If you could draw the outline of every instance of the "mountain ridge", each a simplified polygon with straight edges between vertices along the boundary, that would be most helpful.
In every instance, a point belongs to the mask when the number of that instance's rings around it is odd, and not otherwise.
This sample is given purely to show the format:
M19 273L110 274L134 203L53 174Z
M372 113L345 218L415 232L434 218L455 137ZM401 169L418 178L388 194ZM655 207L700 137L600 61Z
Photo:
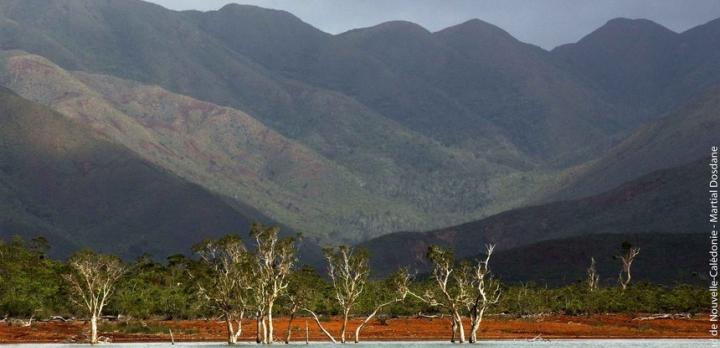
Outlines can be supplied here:
M497 26L475 19L433 33L410 22L395 21L334 35L322 32L287 12L233 4L214 11L172 11L136 0L8 0L0 4L0 45L4 52L29 51L25 63L46 59L51 69L5 65L2 81L22 95L54 108L69 117L95 126L108 139L133 150L137 155L212 192L226 194L231 204L251 206L326 243L352 243L397 230L434 229L480 219L514 208L556 200L592 196L657 170L685 163L677 158L697 152L712 137L711 98L694 110L689 101L709 91L720 81L720 69L712 62L720 50L711 47L720 28L715 20L678 34L646 20L614 19L578 42L550 51L519 41ZM686 140L666 142L670 147L646 141L664 127L672 128ZM624 160L616 155L634 147L636 160ZM677 110L674 123L663 120L670 110ZM674 158L661 166L663 151ZM637 161L644 154L653 158Z
M191 246L203 238L244 231L255 221L274 222L250 207L230 206L224 199L169 173L138 157L130 150L102 139L100 134L45 107L22 98L3 87L0 91L0 208L0 237L7 238L16 234L26 237L40 235L46 237L54 246L53 255L64 256L81 248L91 247L96 250L115 253L126 258L136 257L146 253L161 257L178 252L189 251Z
M400 232L389 234L366 241L357 245L369 250L372 257L372 267L384 274L400 266L422 269L428 265L424 255L428 247L435 245L452 248L459 258L474 257L485 243L497 243L498 251L514 249L545 241L587 236L604 233L652 235L670 233L704 233L706 225L697 214L704 206L705 184L694 184L704 182L706 163L704 159L681 166L650 173L600 194L579 199L549 203L510 210L484 219L442 229L425 232Z

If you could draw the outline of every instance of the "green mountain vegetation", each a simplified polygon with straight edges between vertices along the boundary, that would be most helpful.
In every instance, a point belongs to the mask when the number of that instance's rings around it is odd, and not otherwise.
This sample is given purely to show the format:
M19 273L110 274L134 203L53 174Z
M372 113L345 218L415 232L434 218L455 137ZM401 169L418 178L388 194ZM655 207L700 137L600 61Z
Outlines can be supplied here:
M570 150L552 142L568 137L557 137L547 133L561 130L549 123L564 122L567 129L565 135L571 134L572 128L591 137L609 135L612 122L606 122L601 127L601 107L567 77L565 73L553 65L546 52L519 42L498 28L478 21L472 21L434 34L412 23L390 22L371 28L354 30L337 36L330 36L315 29L287 13L237 5L229 5L218 11L192 14L204 29L236 51L285 76L320 87L339 91L359 101L382 115L441 142L469 150L505 163L539 162L535 157L552 157ZM558 91L548 96L531 95L541 90ZM572 103L558 100L548 101L547 97L572 99ZM569 110L577 105L586 105L586 111ZM552 103L567 110L552 110ZM538 110L549 110L546 114L538 115ZM475 47L474 43L483 44L487 47ZM494 52L489 56L483 56L484 52ZM577 117L559 119L572 114ZM251 34L239 36L238 32Z
M503 259L502 253L506 251L505 268L511 270L503 274L516 281L526 275L533 279L555 282L576 276L578 269L572 267L586 267L592 250L597 250L595 257L608 259L608 250L617 250L620 241L627 239L631 242L638 238L644 244L653 245L647 253L657 255L664 253L676 255L683 267L669 267L659 266L677 260L672 258L666 262L645 264L651 269L645 274L653 281L667 281L676 276L679 268L685 271L683 278L687 279L700 263L690 255L697 255L698 241L691 236L686 238L677 233L697 234L702 237L707 228L702 213L705 203L706 160L700 160L686 165L651 173L604 193L576 200L563 201L516 209L473 222L428 232L402 232L389 234L362 243L374 258L373 268L386 272L403 265L423 270L428 266L424 256L431 244L452 248L458 257L473 257L485 243L496 243L499 251L498 259ZM558 274L557 267L565 261L554 252L544 252L553 249L558 250L576 249L565 256L581 263L565 264L564 272ZM677 248L678 241L687 240L688 247ZM594 235L616 233L619 237L598 237ZM576 248L583 240L587 240L586 247ZM533 277L527 273L532 269L539 270ZM536 258L545 258L539 266Z
M304 146L273 131L241 111L223 107L174 94L155 86L147 86L109 76L67 72L41 57L17 52L7 52L2 59L2 83L33 100L50 106L74 120L91 126L110 140L124 145L146 159L191 181L267 213L280 221L312 231L328 231L342 224L335 217L352 215L355 210L373 211L374 207L392 206L392 202L374 196L361 186L362 179ZM401 207L397 209L411 221L414 212Z
M261 203L260 210L311 234L357 240L400 229L437 227L491 214L523 203L528 197L515 189L517 182L543 182L544 174L525 175L527 170L544 162L540 157L568 157L569 143L582 143L593 149L619 129L600 116L603 107L548 59L550 55L510 38L507 34L470 23L453 30L418 39L433 42L449 52L446 65L420 81L395 61L381 57L354 34L329 36L285 13L232 4L214 13L176 12L138 1L58 1L9 1L0 6L0 16L6 18L3 48L17 48L45 57L66 69L113 76L161 86L174 92L242 110L285 137L297 141L350 172L343 175L356 180L376 199L359 197L361 193L344 192L358 185L344 185L316 213L332 221L300 222L292 207L304 206L305 201L292 197ZM484 64L477 64L477 50L461 51L456 40L470 40L474 37L504 50ZM504 59L505 49L511 56L542 60L538 64ZM536 87L527 68L537 65L542 72ZM575 140L542 130L567 129L566 135L584 134ZM544 110L541 122L527 121L533 110ZM555 91L546 104L542 95L530 95L539 91ZM229 185L207 186L217 192L227 192ZM476 73L464 74L471 66L481 70ZM548 81L559 81L567 86L543 84ZM252 193L255 202L268 200ZM548 143L558 140L565 142L563 146ZM340 207L353 205L353 213ZM461 87L474 94L463 96ZM435 65L426 61L419 69ZM328 192L339 186L329 184ZM520 139L530 134L534 139Z
M710 87L716 85L720 76L720 69L716 63L720 55L720 47L717 34L720 29L720 20L715 20L678 34L649 20L617 18L610 21L578 42L556 47L551 53L557 61L571 71L575 72L590 85L601 91L615 105L625 105L633 110L628 116L638 120L652 119L658 115L683 105L690 99L702 94Z
M539 286L547 285L554 286L583 281L587 278L586 272L590 264L591 257L596 259L598 272L602 286L616 286L621 263L617 256L621 254L621 246L625 241L639 247L641 251L633 265L633 279L640 282L648 282L672 285L679 283L687 283L701 285L708 281L703 274L707 261L702 253L696 251L705 249L708 237L701 233L650 233L614 233L594 234L543 241L528 245L498 252L494 261L494 267L497 271L497 275L506 282L513 283L533 282Z
M44 236L55 246L54 253L61 256L84 246L125 256L136 256L149 251L165 257L170 251L179 252L186 251L199 239L216 236L247 227L256 220L272 221L250 207L227 203L224 198L211 193L141 158L126 148L105 140L101 131L84 126L43 106L28 101L3 88L0 93L0 236L6 239L16 234L28 237Z
M273 131L243 112L171 93L161 88L103 75L66 71L41 57L17 51L5 51L0 60L0 81L25 97L52 107L71 118L101 131L108 139L124 145L148 160L202 186L256 208L265 214L317 237L353 240L375 236L372 231L420 227L434 224L441 226L460 218L472 201L507 194L499 191L492 191L483 185L487 176L494 177L504 172L509 175L513 172L504 166L498 173L487 173L487 166L461 152L441 147L388 121L377 120L377 133L395 132L384 136L394 138L381 144L395 149L417 146L404 142L419 141L427 145L427 149L409 150L417 158L406 160L421 163L422 158L429 162L423 164L430 173L421 176L412 167L363 152L356 153L358 159L352 168L348 168L299 143ZM384 172L365 172L367 162L383 160ZM429 213L436 211L444 212L446 221L431 221ZM494 180L519 181L518 175ZM500 206L481 206L476 208L501 210ZM425 192L413 190L414 185L421 185ZM453 193L465 188L475 191Z
M198 287L209 283L212 279L205 277L187 277L188 274L213 274L211 269L200 260L175 254L162 263L145 256L124 265L125 272L116 284L115 290L104 312L108 315L124 315L123 321L105 321L100 326L100 332L115 331L137 333L167 332L168 328L144 322L149 319L164 318L171 320L213 318L219 314L204 298L198 295ZM668 286L639 282L622 291L616 284L604 285L590 292L586 285L568 280L559 286L549 287L539 283L514 284L503 282L500 302L489 308L489 314L503 313L509 316L518 316L530 314L567 314L571 315L621 313L704 313L709 296L703 287L686 284L675 284ZM49 245L42 238L26 242L19 238L5 241L0 240L0 273L4 281L0 283L0 310L11 317L44 319L59 315L68 317L86 315L67 299L72 290L61 275L70 273L69 263L47 257ZM300 294L303 305L314 309L323 319L340 314L342 309L334 300L335 294L331 283L311 268L303 267L292 271L288 291L291 296L282 296L275 305L277 316L289 316L294 303ZM352 310L355 316L366 315L372 312L377 304L394 296L393 278L369 279ZM445 313L445 308L429 305L408 296L405 300L390 304L379 313L380 317L397 316L414 316L421 312L428 315ZM417 278L408 284L411 291L419 295L437 287L431 279ZM498 263L493 265L494 271L507 264L498 256ZM299 312L297 320L312 320ZM642 272L642 259L638 257L638 271ZM284 334L285 325L276 329ZM616 273L608 273L610 279Z
M549 194L543 200L554 200L581 197L606 190L650 172L681 165L693 159L709 156L711 146L717 145L720 140L720 118L716 115L720 107L720 87L709 88L692 99L686 104L674 110L658 121L647 124L638 129L600 158L568 170L564 174L563 179L558 182L555 187L548 190ZM701 185L705 180L698 177L697 181L685 183L685 185Z
M397 246L408 237L412 258L423 253L429 240L458 248L458 253L468 256L490 235L506 248L589 233L637 233L658 230L669 233L696 226L688 218L694 203L682 178L695 178L695 165L662 172L653 171L684 165L705 156L707 144L717 140L718 68L720 27L717 20L678 34L648 20L614 19L578 42L549 51L519 41L501 29L476 19L434 33L412 23L395 21L332 36L286 12L232 4L215 11L175 11L137 0L7 0L0 2L0 83L26 99L48 106L107 146L118 148L153 170L201 192L242 218L237 225L203 226L202 231L239 227L255 216L279 222L321 244L355 243L395 231L423 231L479 221L422 235L400 234L373 240L369 245ZM38 233L59 235L71 231L50 215L25 214L9 200L6 216ZM111 219L88 218L84 233L73 237L79 245L125 233L121 225L102 225ZM197 234L168 220L158 219L153 238L176 236L183 246ZM123 254L141 252L145 236L129 234ZM89 212L58 199L57 206L78 217ZM145 211L153 215L163 206L158 197L147 197ZM126 165L111 173L115 180L138 174ZM169 242L150 252L160 255L182 251ZM71 191L65 199L83 201L87 191ZM553 200L587 198L546 205ZM14 227L7 233L31 233ZM16 148L33 153L28 144ZM88 182L77 176L78 185Z

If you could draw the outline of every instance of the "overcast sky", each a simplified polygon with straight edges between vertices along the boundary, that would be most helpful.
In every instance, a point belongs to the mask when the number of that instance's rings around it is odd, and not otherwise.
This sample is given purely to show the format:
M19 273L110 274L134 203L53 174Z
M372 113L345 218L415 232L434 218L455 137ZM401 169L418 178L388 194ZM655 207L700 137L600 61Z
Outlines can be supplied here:
M414 22L434 31L474 18L478 18L501 27L520 40L550 49L558 45L576 41L614 17L647 18L679 32L720 17L720 0L520 0L234 0L149 0L171 9L179 10L194 9L206 11L218 9L229 2L255 5L268 8L282 9L292 13L307 22L329 33L339 33L350 29L370 26L390 20L406 20Z

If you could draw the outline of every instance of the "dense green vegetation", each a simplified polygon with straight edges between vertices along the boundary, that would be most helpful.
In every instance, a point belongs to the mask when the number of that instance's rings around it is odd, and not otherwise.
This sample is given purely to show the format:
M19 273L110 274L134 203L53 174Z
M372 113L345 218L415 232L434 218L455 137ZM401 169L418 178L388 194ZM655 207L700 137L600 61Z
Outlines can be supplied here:
M20 234L28 239L42 235L52 243L51 255L66 257L72 251L83 247L133 258L147 252L162 258L179 251L187 251L199 238L216 237L228 231L244 230L254 221L270 221L254 209L238 204L234 204L149 162L126 147L108 140L97 128L76 122L46 107L25 99L5 88L0 88L0 238L8 239L14 234ZM107 243L116 239L118 243Z
M499 303L489 308L491 313L504 313L512 315L525 315L543 313L553 313L577 315L597 313L665 313L669 312L698 313L707 309L708 296L702 287L680 284L665 286L647 283L632 284L625 292L616 286L608 286L590 291L584 283L580 282L552 288L531 284L503 284ZM112 315L122 315L137 319L181 319L215 317L220 316L197 295L197 284L188 274L201 274L208 271L200 260L176 254L163 262L155 262L149 257L141 257L126 265L127 271L120 280L105 313ZM9 317L46 318L56 315L67 316L84 316L82 312L68 302L68 287L60 275L68 272L66 262L47 258L48 244L42 238L26 241L18 238L0 242L0 313ZM341 308L333 301L334 295L332 285L315 270L308 267L297 267L291 277L290 293L303 294L306 307L313 308L321 317L341 315ZM369 314L377 304L392 297L393 286L390 279L370 280L352 311L353 315L363 316ZM408 296L405 301L392 304L383 309L381 315L392 316L412 316L420 313L429 315L442 313L438 308ZM432 280L419 277L411 283L412 292L422 294L433 288ZM288 315L292 306L289 296L282 296L276 305L278 315Z
M655 282L670 283L678 278L688 282L692 272L700 270L704 262L697 252L704 242L705 221L697 214L705 209L705 187L696 183L706 182L706 160L699 160L676 167L649 173L606 192L580 199L549 203L510 210L484 219L422 233L401 232L388 234L362 243L371 253L373 269L384 274L394 271L398 266L407 265L423 269L428 268L422 254L428 245L435 244L454 249L458 257L475 257L479 246L492 241L498 243L499 252L497 261L503 266L497 270L504 279L545 281L556 285L575 279L578 272L582 273L591 255L597 257L601 267L614 262L610 259L615 253L615 247L624 240L631 240L642 246L653 246L647 250L652 255L645 255L647 262L638 265L642 270L642 277ZM671 252L676 256L670 260L662 254Z
M245 216L252 207L261 214L326 242L353 243L393 231L441 228L540 201L569 186L562 198L601 192L650 171L700 157L708 136L718 133L712 105L683 109L680 117L696 110L702 113L678 132L671 132L677 125L653 125L664 134L647 131L604 159L590 163L644 123L660 120L664 114L717 84L718 20L678 34L648 21L613 20L580 42L550 52L519 41L494 25L476 19L433 33L410 22L390 22L337 35L326 34L288 13L233 4L216 11L173 11L141 1L85 0L7 0L0 3L0 47L4 48L0 82L24 97L50 107L101 132L106 139L122 145L154 165L210 191L221 194ZM46 214L25 214L19 207L0 208L0 214L12 217L14 225L28 225L49 234L53 220ZM170 221L152 222L179 235L193 235L193 229L172 228ZM112 232L98 227L93 235L120 233L123 226L112 226ZM163 250L126 248L134 257L145 251L160 254ZM21 202L33 212L39 210L36 202ZM129 243L145 244L139 236ZM151 205L152 215L162 208Z

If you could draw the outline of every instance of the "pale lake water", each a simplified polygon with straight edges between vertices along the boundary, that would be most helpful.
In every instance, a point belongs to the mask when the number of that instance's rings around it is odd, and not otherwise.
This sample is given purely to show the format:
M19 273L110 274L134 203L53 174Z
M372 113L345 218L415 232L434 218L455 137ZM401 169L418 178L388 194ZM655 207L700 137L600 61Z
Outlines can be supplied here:
M485 341L472 345L460 345L469 347L506 348L516 347L523 348L545 347L574 348L684 348L705 347L709 348L720 347L720 340L689 340L667 339L652 340L642 339L632 340L612 339L604 340L560 340L528 342L519 340L513 341L508 340L498 341ZM347 344L346 347L367 348L395 347L412 348L425 348L455 345L448 342L368 342L359 344ZM94 347L133 348L141 348L146 347L150 348L171 347L170 343L139 343L119 344L103 344ZM6 345L0 344L0 347L40 347L44 348L91 347L90 345L78 344L32 344ZM177 343L173 346L182 347L229 347L222 343ZM335 346L329 343L318 342L309 344L311 346ZM261 346L253 343L241 343L237 346ZM289 346L307 346L303 343L294 343ZM288 345L277 342L274 346L281 347Z

